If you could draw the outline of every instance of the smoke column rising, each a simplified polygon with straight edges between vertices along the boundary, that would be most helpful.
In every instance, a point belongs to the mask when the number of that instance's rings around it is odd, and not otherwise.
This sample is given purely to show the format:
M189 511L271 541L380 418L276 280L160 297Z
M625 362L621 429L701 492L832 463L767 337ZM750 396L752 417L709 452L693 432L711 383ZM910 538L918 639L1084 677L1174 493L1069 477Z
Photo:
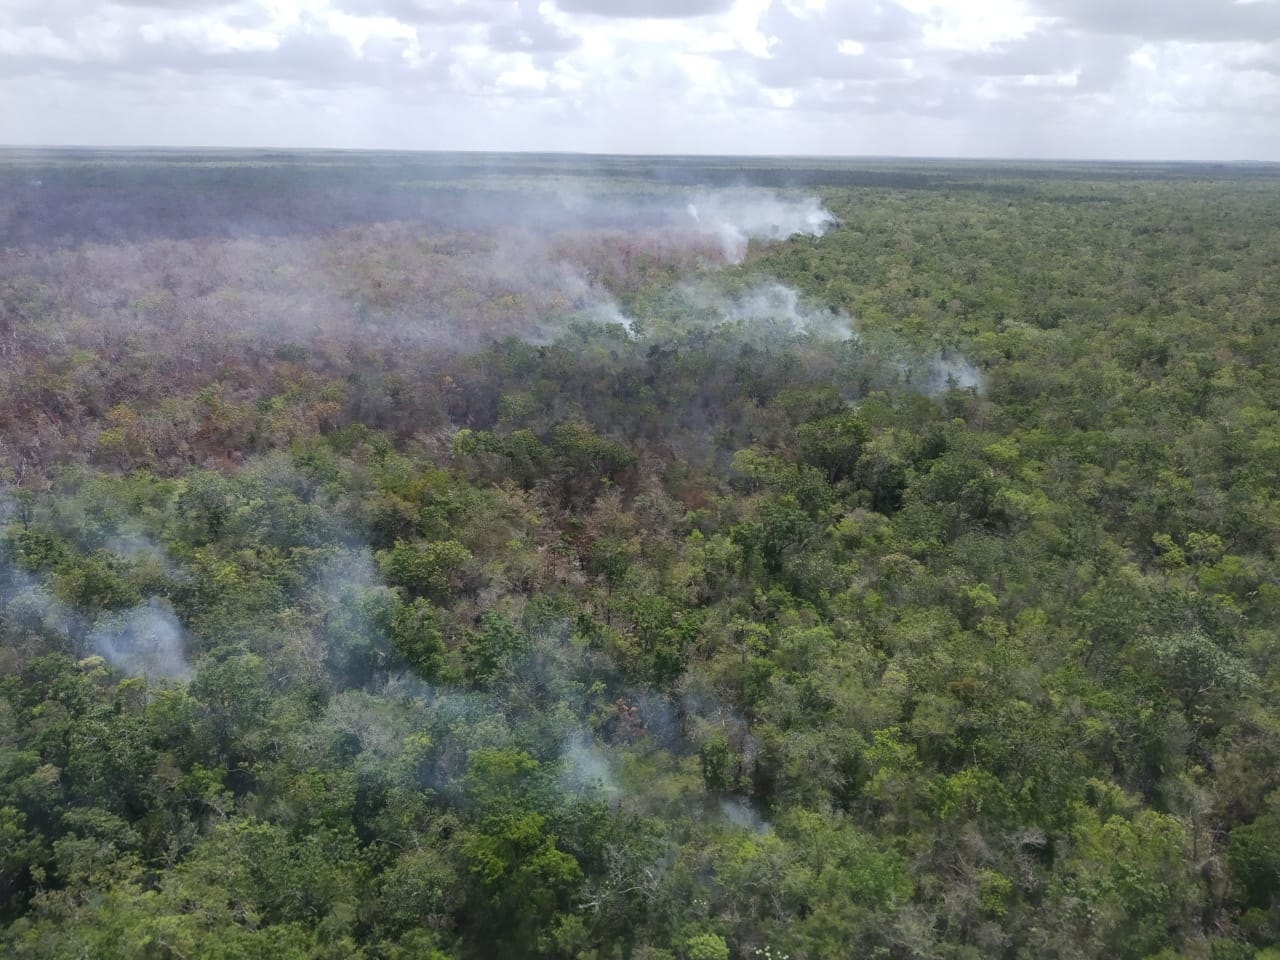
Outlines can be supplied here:
M185 658L182 628L169 605L158 597L123 613L104 616L95 625L88 639L90 647L115 668L126 674L144 677L148 680L169 679L187 681L193 673Z
M793 201L771 191L744 189L719 191L694 197L687 206L687 212L697 230L720 241L725 258L733 264L743 263L750 240L783 240L795 236L822 237L836 219L815 196Z
M852 322L848 316L831 310L811 309L802 303L799 291L779 283L770 283L755 287L742 294L725 310L730 318L756 325L771 325L788 334L810 334L830 339L847 340L853 336Z

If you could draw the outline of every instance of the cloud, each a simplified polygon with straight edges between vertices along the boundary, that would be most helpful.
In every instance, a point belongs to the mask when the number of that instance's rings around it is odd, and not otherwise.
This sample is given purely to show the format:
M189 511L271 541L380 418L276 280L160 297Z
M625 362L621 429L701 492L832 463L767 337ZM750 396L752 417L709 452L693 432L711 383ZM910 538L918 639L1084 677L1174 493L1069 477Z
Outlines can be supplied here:
M1213 0L992 0L979 4L948 0L312 0L300 6L270 0L13 0L0 6L0 114L11 142L550 150L663 153L905 153L990 155L1014 148L1020 155L1206 158L1280 156L1280 130L1245 120L1276 109L1280 2Z
M60 41L58 45L31 43L0 59L0 75L17 76L57 73L89 83L96 77L151 77L167 74L202 78L220 76L276 79L308 89L407 82L440 81L447 77L450 61L435 54L416 56L415 44L404 38L373 36L357 47L351 39L322 22L310 20L279 36L269 35L265 43L234 45L214 33L179 21L151 25L149 29L124 33L111 43L87 44L81 36Z
M337 0L334 7L350 14L373 17L389 17L408 24L464 24L487 23L499 16L512 5L506 0Z
M1280 76L1280 47L1262 50L1252 51L1237 58L1232 64L1233 69L1244 71L1253 71Z
M1021 79L1042 77L1067 76L1072 78L1071 86L1080 91L1094 91L1110 89L1124 77L1134 44L1126 38L1112 37L1090 39L1077 35L1065 36L1041 29L1023 38L1006 43L985 51L964 53L949 59L949 67L964 75Z
M640 19L685 19L725 13L733 7L735 0L556 0L556 6L565 13L584 14L601 17Z
M805 45L822 46L836 45L844 39L866 44L885 44L916 40L921 36L927 22L925 17L889 0L852 0L846 3L833 3L818 11L796 10L786 4L776 3L771 5L760 21L760 30L783 45L793 45L799 54Z
M767 39L768 57L757 60L756 75L764 85L777 88L804 86L822 78L835 79L846 78L875 79L901 76L905 68L894 58L922 36L924 25L923 19L894 3L857 2L846 5L832 5L821 13L800 14L781 4L773 4L760 20L759 29Z
M234 10L242 8L243 4L237 0L109 0L108 6L154 10L172 14L181 10L196 11L205 11L217 9L223 9Z
M1034 7L1044 14L1055 18L1062 24L1096 34L1124 35L1148 40L1173 39L1197 42L1252 41L1280 39L1280 4L1270 0L1094 0L1034 0Z
M580 37L559 27L540 12L537 0L521 0L515 18L494 24L489 28L488 37L489 45L495 50L507 52L564 53L574 50L581 45Z
M823 118L817 122L832 123L831 114L862 116L896 113L937 117L956 113L971 96L938 68L945 65L928 50L929 18L893 2L859 1L847 4L830 4L818 10L795 9L785 4L773 4L760 19L759 27L767 42L767 55L755 58L733 50L724 58L755 83L741 85L736 102Z

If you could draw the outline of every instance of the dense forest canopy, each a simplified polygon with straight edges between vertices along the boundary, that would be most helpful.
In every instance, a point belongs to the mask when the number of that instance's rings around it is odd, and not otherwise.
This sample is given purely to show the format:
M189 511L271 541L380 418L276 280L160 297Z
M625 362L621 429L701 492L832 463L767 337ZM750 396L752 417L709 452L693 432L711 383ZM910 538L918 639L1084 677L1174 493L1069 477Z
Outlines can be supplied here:
M0 948L15 958L524 958L683 960L881 958L1280 958L1280 172L1275 167L248 152L7 151L0 160Z

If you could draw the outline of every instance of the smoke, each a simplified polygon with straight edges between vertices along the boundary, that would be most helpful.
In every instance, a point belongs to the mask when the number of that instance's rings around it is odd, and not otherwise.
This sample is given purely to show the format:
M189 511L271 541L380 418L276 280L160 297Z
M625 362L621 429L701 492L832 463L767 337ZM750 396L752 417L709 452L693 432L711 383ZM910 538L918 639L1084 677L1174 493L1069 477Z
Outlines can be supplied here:
M83 620L73 609L51 594L45 587L23 572L13 567L0 572L5 581L0 589L0 602L3 606L4 617L12 624L25 626L51 635L67 638L83 633Z
M808 336L826 342L854 343L869 381L881 389L900 387L935 397L953 389L986 392L983 378L976 366L954 350L931 355L918 353L905 343L880 333L862 337L848 313L806 299L798 289L776 281L759 282L732 293L710 281L680 283L672 292L669 307L673 319L667 327L646 316L641 329L660 336L684 333L683 327L705 326L710 328L737 327L736 335L749 340L779 341Z
M108 539L104 545L107 550L136 566L159 574L176 582L185 582L188 578L187 572L174 562L165 549L143 534L136 532L123 532Z
M980 395L985 394L985 383L981 373L973 364L961 355L949 351L928 356L903 356L900 351L895 363L900 382L914 391L933 397L937 397L954 389L975 391Z
M4 544L0 544L0 622L9 627L18 627L64 638L82 635L84 629L83 620L78 613L47 590L47 588L5 555ZM0 528L20 513L16 500L8 490L0 489Z
M128 675L144 677L148 680L167 679L186 681L193 675L184 653L183 630L168 603L154 596L146 603L125 612L106 615L98 620L88 638L88 645L114 668Z
M607 324L615 324L622 327L628 338L634 339L636 334L633 320L624 314L615 301L608 299L595 305L589 314L591 318Z
M193 672L185 657L183 629L168 602L157 595L131 609L102 614L92 626L88 617L53 594L44 584L20 567L15 557L0 555L0 622L8 628L34 632L65 647L66 651L99 656L119 672L153 681L159 679L189 681ZM122 532L107 538L105 548L134 565L140 572L173 580L186 580L186 573L174 563L165 550L140 531ZM0 526L9 523L22 514L15 496L0 488Z
M680 283L672 289L660 308L652 315L643 315L641 329L652 339L680 336L696 329L713 330L728 328L736 338L772 342L807 337L828 341L846 341L856 338L853 321L846 313L810 301L794 288L775 281L758 282L737 291L730 291L711 281Z
M391 766L403 754L406 739L413 733L415 718L402 702L387 696L375 696L363 690L347 690L336 693L330 697L320 724L321 731L342 742L358 759L360 766L368 771Z
M668 695L646 689L628 689L616 702L620 729L614 738L628 743L642 735L666 751L680 751L689 746L677 708Z
M620 326L629 339L634 339L636 334L633 319L626 315L608 290L587 280L579 269L570 263L563 262L558 265L556 283L581 317L594 322Z
M846 340L854 336L852 322L846 314L830 309L812 307L803 303L799 292L793 288L774 282L753 287L730 302L725 311L728 318L735 321L764 328L785 335L813 335L825 339Z
M75 327L59 329L57 343L40 344L50 331L32 324L20 334L37 339L30 350L86 348L103 357L125 356L146 366L145 377L130 369L130 413L103 436L74 437L65 452L101 442L103 457L127 460L143 449L171 469L190 459L183 422L154 413L159 392L180 376L186 385L215 376L229 343L244 352L282 343L305 345L308 349L274 357L312 366L340 358L347 342L373 349L473 350L509 336L545 343L573 318L615 326L630 339L646 331L631 298L693 274L744 260L749 242L822 235L835 220L817 198L757 188L687 190L655 181L641 190L612 183L608 190L559 186L553 196L536 178L521 188L464 187L450 192L444 215L434 207L415 216L419 194L389 185L389 200L404 200L403 212L379 211L312 230L302 221L283 232L230 229L192 238L186 224L164 239L151 235L164 219L131 218L141 235L125 230L114 243L67 248L31 246L12 269L36 282L45 299L39 315L83 317ZM164 352L141 356L130 344L152 340L169 344ZM104 362L97 373L108 390L114 370ZM235 198L215 192L208 202L232 204ZM41 457L53 455L48 441L40 443ZM17 466L19 456L0 452Z
M584 790L601 790L610 797L619 794L619 787L613 774L611 761L603 748L581 732L576 732L566 739L560 758L561 769L560 782L566 792L580 792Z
M737 827L759 835L763 835L771 832L773 828L771 822L760 816L745 800L736 797L720 799L719 809L724 818Z
M940 355L930 363L923 388L928 395L935 396L951 389L975 389L980 393L984 393L984 384L980 373L974 365L962 357L957 356L947 357Z
M775 192L754 189L716 191L697 195L687 204L687 213L696 230L719 241L726 261L736 264L743 263L751 240L776 241L796 236L821 237L836 219L815 196L793 201Z

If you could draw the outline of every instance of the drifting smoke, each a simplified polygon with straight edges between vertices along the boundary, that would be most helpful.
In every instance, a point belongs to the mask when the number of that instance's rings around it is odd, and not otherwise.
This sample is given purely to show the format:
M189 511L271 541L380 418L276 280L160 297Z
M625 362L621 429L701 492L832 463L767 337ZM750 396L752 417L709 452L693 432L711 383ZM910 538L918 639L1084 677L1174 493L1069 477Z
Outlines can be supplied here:
M758 325L784 335L813 335L828 339L844 340L853 337L852 323L848 315L828 309L811 308L802 303L799 292L793 288L777 283L771 283L750 289L728 305L726 315L731 319L754 326Z
M635 330L633 320L625 315L615 301L610 299L596 305L588 314L591 318L607 324L614 324L622 327L628 338L635 339Z
M0 590L0 600L5 618L13 624L19 624L61 637L70 637L83 631L82 619L68 606L23 572L15 569L3 571L3 578L7 581Z
M12 562L0 558L0 622L66 638L82 634L84 627L82 619L73 609L53 595L39 582ZM5 490L0 489L0 527L20 512L15 499Z
M836 220L816 196L793 201L771 191L745 189L719 191L694 197L686 207L689 217L698 231L718 239L726 260L739 265L744 260L751 240L777 241L796 236L821 237Z
M586 790L600 790L611 796L618 794L619 788L613 775L610 759L604 750L582 733L573 733L566 741L560 759L562 769L560 778L563 789L571 793Z
M331 695L324 714L314 727L317 739L337 745L359 770L368 771L390 770L405 753L419 719L401 700L372 694L364 690L345 690Z
M643 192L494 189L451 190L443 209L416 210L422 196L389 188L388 198L404 203L394 214L372 207L351 222L320 231L295 222L282 233L229 222L198 239L185 236L191 226L137 213L128 220L142 232L127 243L30 248L28 262L31 275L51 278L49 314L87 318L70 336L117 339L160 337L212 364L227 341L240 346L243 339L315 346L355 341L364 346L468 351L512 335L538 343L554 340L566 319L609 324L630 337L645 333L645 324L619 306L629 292L659 276L673 277L744 260L749 243L820 236L836 221L817 198L756 188L686 190L655 183ZM161 420L144 417L137 433L165 435ZM232 203L239 190L209 201ZM170 450L163 455L176 465L182 453ZM253 210L238 211L257 224ZM315 216L328 216L320 203Z
M609 292L598 285L588 282L577 269L563 262L559 267L557 281L567 299L573 304L583 319L601 323L620 326L630 339L634 339L636 334L633 320L625 314Z
M937 397L951 390L972 390L981 395L985 393L985 385L980 371L970 362L962 356L952 353L944 354L940 353L930 357L903 358L900 354L896 361L897 372L901 383L930 397Z
M853 323L846 313L807 303L796 289L777 282L755 284L740 292L730 293L708 283L681 285L673 291L673 304L680 323L718 327L737 326L746 337L775 340L806 336L835 341L849 340L854 337Z
M106 549L123 559L137 566L157 572L177 582L185 582L188 578L186 572L177 565L163 548L144 535L136 532L130 532L111 537L105 544Z
M0 621L59 638L66 648L101 657L121 673L153 679L188 680L193 675L184 653L183 630L168 603L157 596L127 611L105 614L90 628L89 618L55 596L45 586L13 562L1 562L0 567ZM141 533L125 533L108 539L107 549L145 570L152 570L172 579L185 579L185 573L177 567L163 549ZM20 514L14 497L0 489L0 525Z
M762 836L772 831L772 824L761 816L744 800L740 798L725 798L720 801L719 808L722 815L731 823L740 828Z
M952 389L975 389L980 393L985 392L980 372L968 361L961 357L944 358L940 356L930 364L923 390L932 397Z
M125 674L144 677L150 681L161 679L188 680L192 673L184 654L183 631L170 606L158 598L153 598L146 603L123 613L107 615L98 621L88 638L89 645L112 666Z

